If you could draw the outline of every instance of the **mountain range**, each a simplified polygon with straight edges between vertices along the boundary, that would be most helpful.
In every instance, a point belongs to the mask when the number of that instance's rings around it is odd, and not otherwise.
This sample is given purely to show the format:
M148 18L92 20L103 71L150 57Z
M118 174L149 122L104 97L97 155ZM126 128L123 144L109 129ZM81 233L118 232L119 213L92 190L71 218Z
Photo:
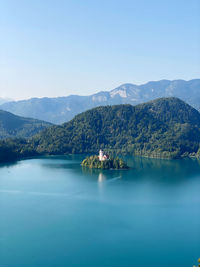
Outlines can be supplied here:
M189 81L179 80L165 80L149 82L142 85L128 84L124 84L110 91L103 91L89 96L69 95L71 96L52 98L32 98L28 100L14 101L8 102L0 105L0 109L8 111L20 116L29 117L51 122L51 123L60 124L69 121L77 114L92 108L99 106L122 104L128 104L135 105L162 97L177 97L185 101L196 109L200 110L200 79L194 79Z
M36 134L47 127L51 126L53 124L35 119L30 118L26 118L18 116L6 111L0 110L0 139L11 138L19 137L26 138L30 137Z
M16 158L38 155L53 155L77 153L97 153L100 148L110 153L128 153L150 157L167 158L178 158L186 156L200 156L200 113L185 102L177 98L172 97L170 98L162 98L134 106L127 104L97 107L80 114L70 121L61 125L50 126L28 140L9 140L0 142L0 152L4 151L0 158Z
M0 105L5 103L8 102L12 101L12 100L8 98L4 98L0 97Z

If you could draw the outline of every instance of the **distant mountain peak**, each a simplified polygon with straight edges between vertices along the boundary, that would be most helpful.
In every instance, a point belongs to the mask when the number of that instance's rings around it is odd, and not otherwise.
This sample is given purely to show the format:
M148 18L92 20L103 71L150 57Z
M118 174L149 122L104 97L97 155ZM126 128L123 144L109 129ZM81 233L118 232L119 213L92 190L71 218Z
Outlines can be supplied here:
M6 98L0 97L0 105L5 103L8 102L12 101L12 99L8 98Z
M128 97L127 90L126 88L122 88L120 89L116 89L111 91L110 94L110 95L112 98L116 96L117 95L118 95L123 98L127 98Z
M126 98L131 97L137 95L138 95L139 90L136 85L129 83L125 84L123 84L116 88L110 91L110 95L112 98L116 96L121 96L119 97Z

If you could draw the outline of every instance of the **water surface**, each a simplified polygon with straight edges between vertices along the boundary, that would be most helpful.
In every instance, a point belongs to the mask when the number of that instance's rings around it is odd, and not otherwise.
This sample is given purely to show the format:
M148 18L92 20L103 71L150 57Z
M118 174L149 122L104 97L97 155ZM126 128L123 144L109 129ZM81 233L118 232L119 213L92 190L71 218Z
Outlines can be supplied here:
M82 169L80 165L83 156L60 156L20 161L13 164L0 165L0 267L62 267L81 266L85 267L130 266L140 267L147 266L186 267L194 265L200 255L200 163L196 160L187 159L181 160L166 160L126 157L127 164L133 167L129 170L98 170Z

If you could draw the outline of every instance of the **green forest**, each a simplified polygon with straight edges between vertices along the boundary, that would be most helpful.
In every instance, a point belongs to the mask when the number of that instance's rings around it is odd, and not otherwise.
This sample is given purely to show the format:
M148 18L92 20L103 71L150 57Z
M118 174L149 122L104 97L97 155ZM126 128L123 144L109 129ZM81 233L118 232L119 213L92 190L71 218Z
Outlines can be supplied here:
M39 155L36 150L28 140L21 138L12 138L14 139L9 139L1 140L0 143L0 162L4 162L13 161L20 159Z
M112 158L102 161L99 160L98 156L94 155L94 156L87 157L82 161L81 165L84 167L94 168L101 169L128 169L128 167L125 162L121 159L117 158Z
M12 141L2 141L0 144L0 150L8 151L8 153L17 157L25 157L28 155L42 155L49 154L53 155L60 154L83 153L97 153L100 148L110 153L119 154L125 153L150 157L165 158L178 158L188 156L193 157L200 156L200 113L196 110L181 100L176 98L162 98L135 106L129 105L103 106L92 109L75 116L71 121L59 126L52 126L44 130L38 134L26 140Z
M0 139L13 138L17 138L15 137L22 138L28 138L33 136L38 133L42 130L52 125L51 123L46 122L35 119L30 118L26 118L18 116L6 111L0 110Z

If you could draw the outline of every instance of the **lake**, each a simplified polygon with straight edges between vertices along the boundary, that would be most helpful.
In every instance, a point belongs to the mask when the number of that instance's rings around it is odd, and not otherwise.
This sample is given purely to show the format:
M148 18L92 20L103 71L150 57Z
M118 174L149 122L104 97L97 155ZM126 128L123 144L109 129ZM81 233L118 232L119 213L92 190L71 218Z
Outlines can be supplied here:
M173 160L149 159L137 157L126 157L126 161L132 168L128 170L96 170L84 169L79 165L84 156L76 155L70 156L52 156L26 160L10 164L0 165L0 267L69 267L73 266L94 267L120 267L130 266L141 267L145 266L188 267L197 264L197 260L200 256L200 161L191 159Z

